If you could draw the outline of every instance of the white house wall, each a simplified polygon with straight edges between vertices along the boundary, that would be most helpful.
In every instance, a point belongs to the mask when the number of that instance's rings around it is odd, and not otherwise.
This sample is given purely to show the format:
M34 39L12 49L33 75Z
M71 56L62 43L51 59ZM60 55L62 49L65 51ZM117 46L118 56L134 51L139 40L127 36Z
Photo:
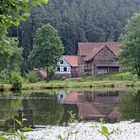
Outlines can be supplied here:
M56 74L71 74L71 67L66 60L65 60L63 56L59 59L59 62L57 64L57 69ZM65 66L67 69L67 71L64 71ZM58 67L60 67L60 71L58 71ZM61 64L61 61L63 61L63 64Z

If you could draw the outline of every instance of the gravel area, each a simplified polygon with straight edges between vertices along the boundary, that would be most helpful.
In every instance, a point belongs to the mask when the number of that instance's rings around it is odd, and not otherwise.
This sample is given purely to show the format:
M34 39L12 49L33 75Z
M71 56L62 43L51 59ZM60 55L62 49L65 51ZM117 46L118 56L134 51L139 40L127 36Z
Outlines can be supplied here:
M42 126L45 128L38 128L34 130L29 132L25 132L24 134L27 138L29 140L62 140L57 138L60 134L64 140L107 140L107 138L99 132L101 129L101 124L96 122L80 122L82 123L72 124L68 127L56 126ZM123 122L111 124L110 123L104 124L102 125L107 127L109 132L113 132L109 135L109 139L112 140L140 140L140 123L136 123L131 121L123 121ZM37 127L39 127L38 125ZM42 127L41 125L40 127ZM69 135L70 133L70 137Z

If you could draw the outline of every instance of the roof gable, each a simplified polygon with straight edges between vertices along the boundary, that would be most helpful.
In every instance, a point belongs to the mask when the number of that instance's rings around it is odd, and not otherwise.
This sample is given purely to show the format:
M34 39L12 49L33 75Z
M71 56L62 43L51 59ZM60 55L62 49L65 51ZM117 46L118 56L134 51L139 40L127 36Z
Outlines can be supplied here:
M74 55L63 55L63 57L71 67L78 67L78 56Z
M83 56L87 56L85 57L85 61L88 61L92 59L99 51L105 47L109 47L107 48L116 55L119 53L119 49L120 43L118 42L98 42L94 43L78 43L79 55Z
M84 60L84 61L88 61L92 59L92 58L96 56L96 54L97 54L105 47L103 46L94 48L93 49L89 54L89 55L86 56Z

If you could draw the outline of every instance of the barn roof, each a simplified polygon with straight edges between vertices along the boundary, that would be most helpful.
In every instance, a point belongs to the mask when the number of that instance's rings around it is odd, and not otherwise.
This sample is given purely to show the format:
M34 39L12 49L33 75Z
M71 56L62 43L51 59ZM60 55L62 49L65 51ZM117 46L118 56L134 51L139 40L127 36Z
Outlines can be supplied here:
M64 59L72 66L70 67L78 67L78 56L74 55L63 55Z
M91 43L87 42L87 43L85 42L83 43L78 43L79 54L82 56L86 56L85 61L88 61L92 59L99 51L105 47L108 47L116 56L119 52L119 48L120 44L119 42L99 42Z
M81 95L77 92L73 92L69 94L68 95L64 101L64 103L78 103L78 96Z

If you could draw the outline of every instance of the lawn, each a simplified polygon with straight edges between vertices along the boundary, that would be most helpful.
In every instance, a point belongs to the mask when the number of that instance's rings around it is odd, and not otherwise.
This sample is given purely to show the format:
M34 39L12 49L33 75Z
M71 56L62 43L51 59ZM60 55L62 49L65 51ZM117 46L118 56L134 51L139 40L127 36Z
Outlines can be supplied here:
M80 88L124 88L133 87L137 88L140 87L140 82L135 75L133 75L128 72L124 73L120 73L110 74L106 74L98 76L90 76L78 78L69 78L61 80L54 80L47 82L48 81L43 81L35 83L28 83L23 84L22 89L23 90L34 90L51 89L56 89L73 88L75 89ZM11 90L11 85L1 85L0 88L1 92L3 90ZM4 89L1 89L2 88Z

